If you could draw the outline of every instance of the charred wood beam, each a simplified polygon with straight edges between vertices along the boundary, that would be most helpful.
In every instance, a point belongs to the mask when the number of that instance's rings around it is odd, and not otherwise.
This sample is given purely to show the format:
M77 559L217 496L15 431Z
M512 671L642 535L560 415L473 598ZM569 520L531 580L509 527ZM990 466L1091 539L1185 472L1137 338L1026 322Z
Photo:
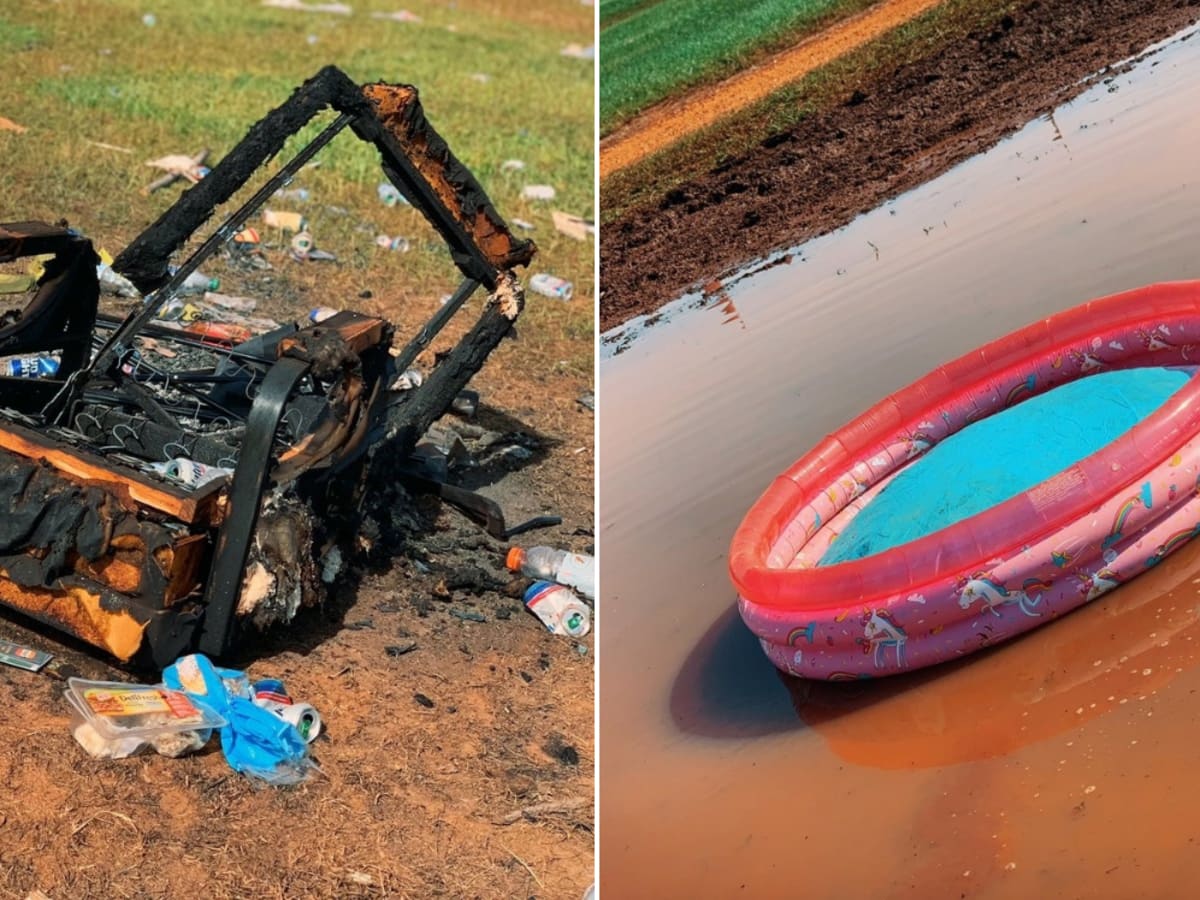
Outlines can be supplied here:
M381 154L385 172L449 243L456 264L467 275L494 289L499 271L528 263L536 249L530 241L515 239L474 177L455 157L424 116L415 87L380 84L360 88L336 67L326 67L300 87L291 98L254 125L248 134L216 167L120 254L112 265L146 293L166 283L169 256L247 181L256 170L280 151L285 141L327 106L352 117L351 127L359 137L374 144Z
M421 436L450 406L454 399L480 369L493 349L511 330L523 307L524 299L523 292L513 273L506 273L506 278L490 299L487 308L470 331L435 368L419 389L403 394L401 402L389 408L385 423L385 433L376 437L385 437L387 445L386 454L408 454Z
M356 85L337 69L328 66L296 90L292 97L253 126L244 138L199 182L181 195L180 199L121 252L112 267L129 279L145 294L167 282L169 258L190 236L207 221L217 207L234 195L263 164L279 153L287 139L327 106L332 105L340 111L354 115L368 112L366 103Z

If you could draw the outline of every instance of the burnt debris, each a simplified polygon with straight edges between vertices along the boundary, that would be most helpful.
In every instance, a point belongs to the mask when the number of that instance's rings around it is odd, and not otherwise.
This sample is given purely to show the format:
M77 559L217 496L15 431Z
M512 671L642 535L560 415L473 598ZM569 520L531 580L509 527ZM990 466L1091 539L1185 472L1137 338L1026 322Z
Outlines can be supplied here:
M446 412L523 310L523 291L513 271L533 258L534 244L514 237L477 182L426 120L415 87L385 84L357 86L336 68L325 68L258 123L232 151L117 257L112 267L148 295L124 320L98 313L97 258L88 239L63 227L26 222L0 226L0 263L48 253L35 293L19 316L0 322L0 355L54 353L60 361L57 373L33 380L0 375L0 501L7 512L0 526L0 602L104 649L123 661L138 659L161 667L191 649L222 656L248 629L289 622L300 607L317 604L353 558L371 479L394 468L371 460L404 460L431 424ZM405 340L386 320L347 310L308 328L289 324L240 344L160 328L151 321L201 262L228 241L289 175L345 128L377 147L386 177L438 230L463 278L457 290L432 319ZM176 270L169 259L299 129L326 107L338 113L334 122L218 227ZM388 389L480 286L491 296L477 322L421 384L405 392ZM147 337L172 351L166 355L144 352Z

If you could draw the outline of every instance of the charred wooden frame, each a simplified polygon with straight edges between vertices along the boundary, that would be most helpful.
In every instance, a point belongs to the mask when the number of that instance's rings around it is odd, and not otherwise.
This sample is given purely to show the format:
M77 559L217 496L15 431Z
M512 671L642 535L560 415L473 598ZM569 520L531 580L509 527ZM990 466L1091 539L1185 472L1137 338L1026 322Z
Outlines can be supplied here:
M0 326L0 356L57 351L63 360L56 377L35 380L0 377L0 500L9 511L0 522L0 602L128 660L137 656L160 667L194 648L218 657L230 649L245 622L284 622L326 582L354 537L369 451L386 443L389 455L404 455L475 374L521 312L524 294L512 270L533 258L534 244L514 237L477 182L424 117L415 88L402 85L355 85L338 69L326 67L256 125L228 155L119 255L112 266L147 294L144 303L121 321L98 315L97 259L89 241L67 229L32 223L0 225L0 262L49 253L35 294L16 323ZM240 229L257 208L308 159L346 127L378 149L386 176L442 235L464 279L449 301L393 355L391 323L348 311L311 327L288 326L232 348L156 327L151 321L191 272ZM326 107L338 113L336 119L218 227L172 274L168 260L296 132ZM482 284L491 296L477 322L417 389L393 394L387 388ZM233 472L194 489L164 478L152 466L176 456ZM138 348L138 339L152 336L204 361L189 368L166 369Z

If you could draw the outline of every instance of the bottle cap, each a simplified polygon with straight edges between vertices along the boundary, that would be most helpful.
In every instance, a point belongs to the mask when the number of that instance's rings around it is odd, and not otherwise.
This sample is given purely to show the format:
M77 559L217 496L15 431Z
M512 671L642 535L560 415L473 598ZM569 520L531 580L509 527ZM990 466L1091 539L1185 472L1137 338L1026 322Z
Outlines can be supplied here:
M506 563L507 568L513 571L518 571L525 557L525 551L518 547L512 547L507 554Z

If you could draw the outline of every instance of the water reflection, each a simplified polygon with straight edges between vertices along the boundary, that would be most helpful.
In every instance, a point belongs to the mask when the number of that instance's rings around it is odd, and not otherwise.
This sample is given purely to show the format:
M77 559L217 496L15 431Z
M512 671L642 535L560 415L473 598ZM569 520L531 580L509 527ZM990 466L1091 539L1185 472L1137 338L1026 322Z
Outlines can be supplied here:
M976 653L952 663L892 678L846 683L805 681L780 674L799 719L817 731L840 758L857 764L888 769L925 768L1003 756L1043 739L1070 731L1126 703L1139 702L1197 663L1200 652L1200 594L1194 584L1200 565L1200 546L1192 543L1130 585L1111 592L1090 605L1004 645Z

